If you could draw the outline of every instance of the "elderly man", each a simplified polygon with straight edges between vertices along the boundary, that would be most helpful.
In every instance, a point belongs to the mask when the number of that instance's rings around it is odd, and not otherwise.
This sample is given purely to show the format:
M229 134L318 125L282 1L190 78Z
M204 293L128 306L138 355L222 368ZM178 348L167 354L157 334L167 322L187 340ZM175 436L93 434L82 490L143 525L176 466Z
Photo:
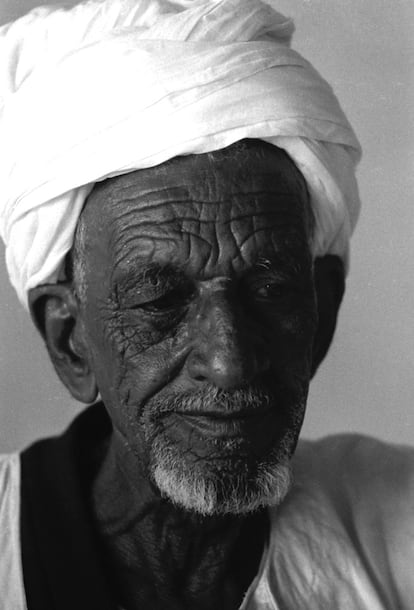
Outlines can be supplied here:
M360 147L330 88L304 59L289 48L293 24L258 0L90 1L69 11L41 8L1 30L2 70L1 226L11 280L40 331L58 375L74 397L90 406L60 438L46 440L0 461L0 607L13 610L118 609L382 609L413 608L413 453L353 435L297 445L310 380L330 346L343 293L350 235L360 206L353 172Z

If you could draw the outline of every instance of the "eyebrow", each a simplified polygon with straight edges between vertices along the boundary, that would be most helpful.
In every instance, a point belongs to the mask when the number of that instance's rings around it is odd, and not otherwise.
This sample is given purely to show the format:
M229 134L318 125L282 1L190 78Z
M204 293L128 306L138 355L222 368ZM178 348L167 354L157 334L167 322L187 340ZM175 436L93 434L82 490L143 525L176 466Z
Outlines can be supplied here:
M267 257L261 257L255 262L254 267L255 270L265 270L285 276L296 276L306 271L307 265L307 261L295 256L293 256L289 253L284 252L283 254L279 254Z
M173 284L181 283L189 280L182 269L169 263L165 264L153 263L147 266L138 272L134 266L128 270L116 271L112 278L112 286L115 291L120 288L125 291L138 285L153 285L154 287L164 283L169 283ZM140 264L138 260L137 266Z
M132 289L136 291L138 287L153 287L153 288L170 285L172 287L187 284L192 282L192 280L181 266L169 262L163 263L155 263L146 264L138 259L131 263L130 269L115 269L111 278L112 293L125 292ZM305 271L306 265L305 261L299 260L295 257L285 252L272 255L264 256L260 256L251 266L250 270L246 269L244 273L267 271L285 278L294 277L301 274ZM139 271L136 268L142 267Z

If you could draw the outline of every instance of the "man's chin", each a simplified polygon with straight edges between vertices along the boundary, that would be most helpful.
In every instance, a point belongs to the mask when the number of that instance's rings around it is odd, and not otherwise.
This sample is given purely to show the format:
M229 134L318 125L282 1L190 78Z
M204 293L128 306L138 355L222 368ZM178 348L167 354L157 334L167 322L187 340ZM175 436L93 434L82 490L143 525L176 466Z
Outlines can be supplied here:
M150 474L161 494L180 507L204 515L245 514L261 508L280 504L288 491L290 483L290 460L295 448L303 417L305 398L287 387L278 389L278 395L254 386L227 393L211 386L197 392L153 398L147 405L142 415L142 424L149 453Z
M203 460L195 462L185 458L185 454L171 446L158 444L154 449L152 467L152 477L161 494L177 506L190 511L206 516L233 514L238 515L250 513L265 507L277 506L283 501L290 487L291 477L290 461L287 452L282 448L278 451L274 451L266 458L252 464L251 460L244 461L240 456L237 460L224 460L217 464L203 464Z

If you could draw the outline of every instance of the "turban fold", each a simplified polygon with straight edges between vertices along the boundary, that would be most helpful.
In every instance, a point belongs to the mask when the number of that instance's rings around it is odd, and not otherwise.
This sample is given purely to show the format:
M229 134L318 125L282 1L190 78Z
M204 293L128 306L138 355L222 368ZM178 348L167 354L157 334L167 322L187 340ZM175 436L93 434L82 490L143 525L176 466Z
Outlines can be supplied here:
M360 205L354 170L360 156L359 144L329 85L303 57L289 47L294 23L259 0L92 0L70 9L41 7L0 30L0 231L6 245L6 260L10 278L22 302L27 305L27 294L31 287L60 279L64 259L71 246L82 206L96 181L138 169L152 167L178 155L197 154L222 148L244 138L259 138L285 149L307 181L316 223L312 255L339 254L346 263L350 236L356 222Z

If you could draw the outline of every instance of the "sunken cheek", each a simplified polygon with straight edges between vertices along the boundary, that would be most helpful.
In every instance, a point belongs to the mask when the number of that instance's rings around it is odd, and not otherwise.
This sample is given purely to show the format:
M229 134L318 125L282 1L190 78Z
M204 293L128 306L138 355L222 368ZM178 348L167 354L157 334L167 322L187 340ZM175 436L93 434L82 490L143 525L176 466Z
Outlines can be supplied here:
M153 321L141 312L117 309L105 325L106 330L104 351L107 355L107 369L112 371L110 391L112 395L112 402L134 412L139 408L139 404L167 383L171 377L171 370L175 355L182 350L188 336L187 326L183 320L179 321L166 318Z

